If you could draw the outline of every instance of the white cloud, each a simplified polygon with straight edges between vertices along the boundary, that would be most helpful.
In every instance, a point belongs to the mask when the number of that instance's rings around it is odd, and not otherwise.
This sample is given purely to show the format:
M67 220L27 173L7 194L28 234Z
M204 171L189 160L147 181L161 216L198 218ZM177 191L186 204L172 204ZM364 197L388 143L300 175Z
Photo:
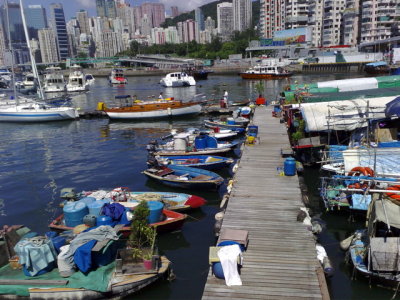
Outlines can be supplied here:
M96 7L95 6L95 1L93 0L79 0L79 5L87 9L92 8Z
M160 0L160 2L164 4L166 10L170 10L171 5L172 6L176 6L178 7L180 12L182 12L189 11L208 3L216 1L214 0L189 0L185 1L179 0Z

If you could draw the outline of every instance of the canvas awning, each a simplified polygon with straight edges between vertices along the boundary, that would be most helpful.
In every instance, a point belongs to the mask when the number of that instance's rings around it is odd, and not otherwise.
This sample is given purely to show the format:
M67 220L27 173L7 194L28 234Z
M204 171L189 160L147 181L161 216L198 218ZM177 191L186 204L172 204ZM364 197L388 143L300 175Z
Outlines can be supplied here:
M389 225L392 227L400 228L400 206L390 201L390 200L383 199L381 200L376 200L375 203L375 213L374 222L379 221Z

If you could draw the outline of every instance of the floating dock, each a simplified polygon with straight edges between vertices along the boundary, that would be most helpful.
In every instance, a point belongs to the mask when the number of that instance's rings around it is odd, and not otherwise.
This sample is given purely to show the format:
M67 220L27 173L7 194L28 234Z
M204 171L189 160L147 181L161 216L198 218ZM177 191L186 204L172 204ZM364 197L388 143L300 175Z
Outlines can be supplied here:
M243 252L243 265L240 271L242 286L226 286L225 281L214 277L210 268L202 299L330 299L323 271L319 262L316 257L315 241L311 232L301 223L297 222L297 216L300 207L304 206L297 176L286 177L279 174L276 167L283 167L284 158L281 157L281 149L290 148L285 125L280 123L278 118L272 118L272 107L257 107L253 119L253 124L258 126L260 142L254 145L245 146L234 178L234 182L223 220L222 228L245 230L249 231L249 241L247 251Z

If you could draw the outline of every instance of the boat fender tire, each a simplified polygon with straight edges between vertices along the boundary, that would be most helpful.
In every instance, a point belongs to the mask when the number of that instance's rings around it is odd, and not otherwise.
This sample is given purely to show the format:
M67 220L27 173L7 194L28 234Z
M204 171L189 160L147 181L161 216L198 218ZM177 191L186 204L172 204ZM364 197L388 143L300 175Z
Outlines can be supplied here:
M362 176L360 175L372 177L374 176L374 172L371 168L367 167L355 167L351 169L351 170L348 174L348 176ZM361 189L365 189L369 187L369 186L368 182L360 182L362 183L357 183L349 185L348 188Z
M400 194L396 193L392 193L388 192L387 194L386 192L386 196L390 197L391 199L400 200ZM400 189L400 185L393 185L395 186L391 186L386 189L388 190L394 190L399 191Z

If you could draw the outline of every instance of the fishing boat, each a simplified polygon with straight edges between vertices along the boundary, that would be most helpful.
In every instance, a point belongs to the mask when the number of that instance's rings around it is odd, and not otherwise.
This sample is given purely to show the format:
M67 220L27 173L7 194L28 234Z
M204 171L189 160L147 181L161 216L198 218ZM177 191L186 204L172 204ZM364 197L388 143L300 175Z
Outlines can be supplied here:
M391 71L391 69L387 62L383 61L376 61L378 62L374 62L365 64L364 69L364 71L368 74L373 74L371 75L380 74L389 74Z
M286 71L283 67L271 65L272 66L257 65L249 69L244 72L241 72L240 75L243 79L276 79L285 78L289 77L293 75L293 73Z
M400 268L398 261L400 250L398 246L400 243L400 223L398 218L400 211L399 202L384 198L373 201L368 212L368 228L361 230L357 230L353 236L349 238L351 241L348 250L355 271L375 283L385 287L397 289L400 283L400 279L398 275ZM396 197L400 197L399 193Z
M59 67L49 67L45 69L46 73L44 77L44 85L43 89L45 93L62 93L66 91L66 86L64 78L64 76L61 72L61 68Z
M158 164L167 166L174 165L184 166L203 169L206 170L216 170L221 169L227 167L235 161L233 159L224 157L217 156L199 155L195 155L193 156L164 156L155 158Z
M176 87L195 86L196 82L193 76L189 76L187 73L183 72L173 72L175 73L170 73L160 80L160 84L165 87Z
M127 80L125 76L124 77L124 73L123 69L112 69L111 74L110 72L109 80L110 84L127 84Z
M168 167L164 166L158 167L152 167L144 171L142 173L151 178L156 180L161 183L168 186L189 189L215 190L224 182L223 178L217 174L210 171L182 166L174 165L169 165Z
M210 119L204 121L206 127L213 128L217 127L225 129L229 129L241 132L244 132L244 128L246 127L249 122L249 118L240 117L238 118L228 118L225 120L214 120Z
M66 87L68 92L80 92L87 91L88 89L88 85L86 81L86 77L84 73L83 72L81 67L77 65L74 65L70 67L71 70L69 75L67 87Z
M95 201L104 201L104 199L110 199L124 205L126 201L126 206L133 208L141 201L158 201L162 202L167 210L176 211L180 211L199 208L205 204L206 200L201 197L184 193L162 192L132 192L128 187L118 187L111 190L104 190L84 191L77 194L73 188L66 188L61 190L60 197L66 201L85 201L87 197L91 198Z
M114 98L120 102L118 106L107 108L103 102L98 103L98 109L104 111L110 119L125 119L138 120L143 119L166 118L189 115L199 114L201 111L201 102L195 101L189 101L185 102L181 100L176 100L172 98L148 101L133 100L130 95L125 95L121 96L117 96Z
M190 128L186 129L183 134L186 133L189 135L207 135L215 138L218 140L226 140L231 139L237 137L238 133L239 132L229 129L221 129L218 127L217 127L210 129L206 129ZM174 136L178 134L182 134L183 133L179 133L175 130L171 130L171 135Z
M135 293L159 279L167 278L171 271L171 262L164 256L154 256L154 263L149 269L145 268L143 261L133 261L130 249L115 247L123 243L112 240L103 242L98 241L90 253L92 267L88 272L76 271L68 277L61 277L59 267L54 267L54 262L58 262L56 248L61 245L60 240L65 242L65 238L50 240L43 239L43 244L32 245L32 251L28 247L26 256L33 260L38 257L38 253L33 253L35 248L40 249L49 249L46 253L46 260L42 259L41 264L47 261L53 260L43 271L39 271L38 275L27 275L27 269L19 263L18 257L14 256L14 247L23 239L25 244L29 244L29 238L36 238L34 233L25 227L15 225L9 227L0 234L0 251L2 259L0 263L0 299L34 299L43 300L56 299L75 300L119 298Z
M86 74L85 77L86 82L88 85L92 85L95 81L95 79L93 75L91 74Z
M186 219L187 215L174 211L163 209L162 212L162 220L149 224L150 226L156 228L157 233L162 233L169 232L181 229ZM59 232L73 230L73 227L70 227L65 224L64 214L59 216L49 224L49 228L54 231ZM124 236L128 236L131 230L130 226L127 225L120 228L119 230ZM121 205L125 204L129 208L134 208L136 205L136 203L130 203L124 202L126 203L120 203Z
M238 145L238 142L230 142L220 143L213 137L206 135L193 135L186 133L182 133L174 136L172 140L163 144L159 145L157 141L152 141L147 145L147 149L150 154L156 156L180 156L203 155L213 155L218 154L220 155L228 152Z
M35 78L33 74L34 73L28 73L25 75L25 79L22 82L22 86L25 88L30 88L34 86L35 84Z
M196 80L206 80L208 79L208 75L214 71L206 69L203 67L205 66L199 65L195 66L189 66L183 71L185 72Z

